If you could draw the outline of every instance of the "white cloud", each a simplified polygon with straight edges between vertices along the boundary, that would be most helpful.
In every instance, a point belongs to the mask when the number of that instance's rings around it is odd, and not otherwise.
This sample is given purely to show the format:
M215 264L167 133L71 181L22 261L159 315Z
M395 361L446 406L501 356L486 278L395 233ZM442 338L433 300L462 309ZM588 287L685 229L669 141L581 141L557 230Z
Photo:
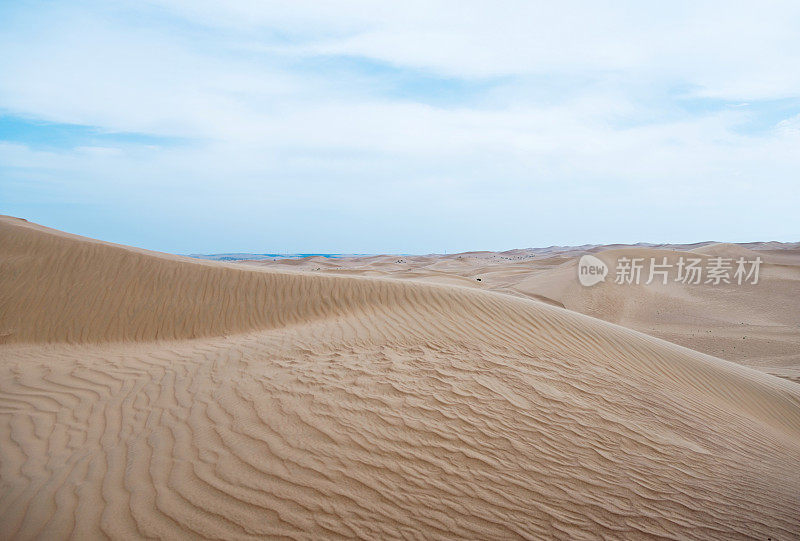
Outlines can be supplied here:
M93 126L103 130L182 138L179 144L95 143L44 151L32 145L0 145L6 175L37 179L26 192L15 179L16 201L35 201L48 182L71 188L74 197L109 201L145 193L159 198L186 197L201 210L246 206L254 223L268 219L251 206L255 201L300 212L309 207L323 217L333 204L358 216L385 219L404 202L422 219L396 229L425 239L424 224L457 238L462 248L477 248L469 239L498 248L536 244L521 232L552 217L543 205L560 206L577 220L598 203L608 210L605 225L596 238L540 237L543 244L623 240L625 225L611 217L637 205L674 206L703 200L709 214L694 216L695 229L661 220L632 240L699 240L725 230L710 222L722 216L731 231L745 234L746 228L721 210L771 209L764 222L780 232L797 231L800 224L777 211L795 195L791 185L800 161L796 148L797 116L760 133L745 131L761 101L800 97L800 74L791 63L800 53L800 40L791 24L800 12L797 3L773 3L756 9L743 3L673 3L661 7L635 2L610 7L578 2L536 6L528 2L352 2L348 3L209 1L39 5L36 11L19 8L0 28L0 111L56 122ZM478 214L486 238L447 229L456 218L454 209ZM355 227L355 219L345 227L354 245L327 249L390 250ZM679 102L703 98L749 102L748 107L718 106L706 111ZM432 98L455 79L464 96L444 104ZM397 78L414 83L414 91L396 90ZM422 252L431 247L408 244L399 249ZM539 218L523 215L535 200ZM497 224L514 219L515 234ZM653 213L633 210L642 219Z
M800 4L791 0L764 2L681 1L666 3L631 1L608 4L586 1L535 3L522 0L489 3L475 0L433 0L404 3L359 1L328 3L307 1L291 2L234 0L227 2L165 0L157 3L164 8L209 26L218 26L257 33L258 29L278 29L294 39L280 50L312 54L349 54L454 76L474 77L579 71L602 73L623 69L697 88L704 95L736 99L796 96L800 77L793 65L800 51L796 22L800 16Z
M800 136L800 114L799 114L791 118L780 121L777 125L777 131L779 135L790 137L795 137Z

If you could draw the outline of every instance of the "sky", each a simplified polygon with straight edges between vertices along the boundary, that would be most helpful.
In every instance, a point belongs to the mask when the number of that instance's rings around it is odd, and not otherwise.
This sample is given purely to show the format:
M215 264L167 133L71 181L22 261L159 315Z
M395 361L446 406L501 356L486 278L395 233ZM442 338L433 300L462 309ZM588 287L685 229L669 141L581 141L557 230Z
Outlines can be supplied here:
M565 2L438 0L391 2L370 1L158 0L50 1L0 0L0 212L89 237L174 253L434 253L602 243L800 240L800 2L672 1Z

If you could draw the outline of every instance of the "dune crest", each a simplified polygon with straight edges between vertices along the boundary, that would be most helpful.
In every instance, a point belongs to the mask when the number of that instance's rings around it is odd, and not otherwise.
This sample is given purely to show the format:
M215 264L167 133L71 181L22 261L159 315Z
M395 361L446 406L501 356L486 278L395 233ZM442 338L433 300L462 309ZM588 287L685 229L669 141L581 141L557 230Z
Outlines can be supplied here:
M799 533L800 386L596 319L530 300L478 290L405 281L281 272L197 261L83 239L10 218L0 219L0 328L6 345L0 346L0 538L62 537L169 538L502 538L788 538Z

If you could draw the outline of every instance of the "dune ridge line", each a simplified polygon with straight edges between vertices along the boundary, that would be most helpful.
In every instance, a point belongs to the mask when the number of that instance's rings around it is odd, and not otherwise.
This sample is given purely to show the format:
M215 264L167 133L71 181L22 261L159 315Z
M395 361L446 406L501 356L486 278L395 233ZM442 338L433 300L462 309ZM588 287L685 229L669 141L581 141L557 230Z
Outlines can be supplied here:
M183 538L549 538L789 538L800 533L800 388L797 384L599 320L531 300L464 288L393 280L270 271L159 254L66 234L5 216L0 221L0 519L2 539L42 537Z

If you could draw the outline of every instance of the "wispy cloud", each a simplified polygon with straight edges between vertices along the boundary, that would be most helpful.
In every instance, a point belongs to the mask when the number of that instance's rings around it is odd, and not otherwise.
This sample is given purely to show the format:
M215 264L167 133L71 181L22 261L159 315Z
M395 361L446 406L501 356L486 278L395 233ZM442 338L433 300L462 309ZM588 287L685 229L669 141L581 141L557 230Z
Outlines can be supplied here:
M793 2L754 6L734 3L618 4L614 9L587 2L535 6L528 2L319 3L315 2L20 2L0 9L0 158L0 191L5 194L5 211L105 238L104 229L118 232L114 239L166 250L428 251L610 241L790 238L800 232L794 185L800 159L796 126L800 105L800 75L792 62L800 53L799 6ZM99 213L97 220L53 206L54 191ZM138 235L145 212L154 229ZM691 216L676 215L688 205Z

